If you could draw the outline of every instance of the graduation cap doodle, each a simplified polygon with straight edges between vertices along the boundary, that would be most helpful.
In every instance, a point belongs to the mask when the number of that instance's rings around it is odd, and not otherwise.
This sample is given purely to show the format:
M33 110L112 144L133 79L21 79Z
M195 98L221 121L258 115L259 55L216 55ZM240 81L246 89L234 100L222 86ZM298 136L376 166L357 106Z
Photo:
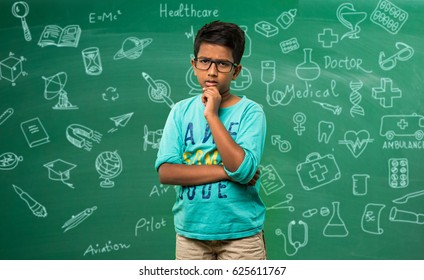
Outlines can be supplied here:
M48 169L48 171L49 179L57 181L60 181L66 185L74 189L73 184L66 182L70 177L70 171L76 167L77 166L73 164L65 161L61 159L58 159L43 165Z

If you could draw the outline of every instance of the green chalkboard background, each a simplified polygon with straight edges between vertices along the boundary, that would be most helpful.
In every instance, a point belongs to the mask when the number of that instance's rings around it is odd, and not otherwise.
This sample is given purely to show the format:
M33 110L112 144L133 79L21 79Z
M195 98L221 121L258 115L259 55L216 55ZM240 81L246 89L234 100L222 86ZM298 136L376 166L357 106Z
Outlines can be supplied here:
M171 208L175 198L173 186L160 185L154 166L161 131L172 104L199 92L190 68L194 33L206 23L215 20L231 21L243 26L247 35L246 53L242 61L245 70L231 88L233 93L246 95L264 106L268 123L267 140L262 165L261 195L268 208L265 229L269 259L424 259L424 175L422 162L424 154L424 71L422 65L424 58L424 2L407 0L305 1L113 1L15 1L5 0L0 2L0 198L0 259L173 259L175 238ZM41 45L49 36L44 31L54 25L70 28L63 40L70 45ZM98 49L97 64L84 64L83 52Z

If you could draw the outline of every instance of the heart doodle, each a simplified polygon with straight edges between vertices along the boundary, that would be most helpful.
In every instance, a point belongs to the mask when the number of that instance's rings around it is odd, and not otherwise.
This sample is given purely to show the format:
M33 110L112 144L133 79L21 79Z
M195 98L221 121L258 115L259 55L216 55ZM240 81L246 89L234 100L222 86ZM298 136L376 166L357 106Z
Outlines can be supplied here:
M373 140L374 139L370 139L370 136L368 131L364 130L356 131L350 130L345 132L344 136L344 140L338 142L341 144L346 144L346 145L354 157L357 158L361 155L366 148L368 143L372 142Z

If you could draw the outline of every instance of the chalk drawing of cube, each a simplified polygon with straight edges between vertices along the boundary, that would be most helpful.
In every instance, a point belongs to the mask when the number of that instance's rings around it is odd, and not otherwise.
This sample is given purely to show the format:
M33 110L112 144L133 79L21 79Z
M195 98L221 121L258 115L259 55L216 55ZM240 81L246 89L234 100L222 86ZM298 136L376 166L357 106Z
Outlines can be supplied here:
M21 60L14 57L8 57L0 62L0 77L12 82L13 82L21 75L22 71L22 62Z

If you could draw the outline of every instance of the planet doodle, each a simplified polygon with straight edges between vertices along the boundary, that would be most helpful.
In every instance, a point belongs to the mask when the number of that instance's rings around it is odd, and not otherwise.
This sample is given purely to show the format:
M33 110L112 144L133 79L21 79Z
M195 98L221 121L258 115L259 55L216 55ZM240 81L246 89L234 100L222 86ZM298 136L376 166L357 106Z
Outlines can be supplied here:
M118 60L124 58L133 59L131 60L136 59L141 56L142 53L144 48L148 46L153 40L150 38L143 39L139 39L135 37L130 37L128 38L123 41L121 48L114 56L114 60Z

